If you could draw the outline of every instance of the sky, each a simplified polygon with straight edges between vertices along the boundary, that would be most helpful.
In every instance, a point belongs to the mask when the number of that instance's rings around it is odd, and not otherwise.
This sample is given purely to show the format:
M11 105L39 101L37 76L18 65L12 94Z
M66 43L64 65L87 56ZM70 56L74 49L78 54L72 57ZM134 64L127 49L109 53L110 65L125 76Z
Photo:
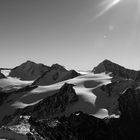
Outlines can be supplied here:
M139 56L140 48L140 0L0 0L0 67L14 67L28 60L38 63L43 63L49 66L55 63L58 63L70 69L90 70L103 60L107 59L124 66L128 68L140 70L140 54Z

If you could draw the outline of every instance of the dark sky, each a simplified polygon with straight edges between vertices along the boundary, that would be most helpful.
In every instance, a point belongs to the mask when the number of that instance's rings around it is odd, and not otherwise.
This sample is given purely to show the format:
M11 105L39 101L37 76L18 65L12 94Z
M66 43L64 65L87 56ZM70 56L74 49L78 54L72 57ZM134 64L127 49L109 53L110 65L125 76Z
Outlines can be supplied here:
M0 67L13 67L27 60L30 60L48 65L55 63L59 63L69 68L81 69L86 70L91 69L105 59L109 59L124 66L129 68L140 69L140 54L139 56L140 48L140 4L139 0L0 0Z

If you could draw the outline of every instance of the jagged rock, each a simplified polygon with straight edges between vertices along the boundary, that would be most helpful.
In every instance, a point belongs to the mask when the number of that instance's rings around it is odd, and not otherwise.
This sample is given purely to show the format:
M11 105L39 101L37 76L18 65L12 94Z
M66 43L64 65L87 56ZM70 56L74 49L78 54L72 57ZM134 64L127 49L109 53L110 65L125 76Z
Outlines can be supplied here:
M127 89L125 93L119 98L120 111L122 112L122 119L128 120L128 123L131 119L131 122L135 122L136 124L140 124L140 118L139 120L140 114L140 90L138 89L135 90L134 88L130 88L128 89Z
M135 81L131 80L122 80L114 82L113 82L109 84L101 86L100 88L104 91L110 96L114 97L115 96L120 96L120 94L122 94L125 90L129 88L134 87L136 88L137 87L137 83Z
M139 88L135 88L132 86L133 87L129 88L123 92L120 96L118 100L119 104L119 109L121 113L121 114L120 118L108 118L100 119L84 113L80 112L76 112L67 117L63 116L64 117L46 118L43 119L41 117L43 109L41 112L37 110L38 115L35 117L31 116L29 120L30 126L31 124L30 131L25 135L29 138L27 139L50 140L60 140L58 139L65 140L106 140L104 139L113 140L125 140L123 139L132 140L139 140L140 138L140 134L139 136L140 130L140 90ZM72 101L73 102L74 95L70 94L71 93L71 89L69 84L65 84L59 93L60 94L63 100L68 96L64 96L64 94L68 94L69 95L67 99L68 102ZM41 104L40 102L40 107L46 106L43 108L47 108L47 105L49 105L48 108L53 106L54 105L45 104L43 100ZM56 93L53 98L54 103L58 104L57 103L55 99L57 98L58 94L58 93ZM50 101L50 99L46 99L46 103ZM63 92L68 90L69 92L67 93L63 93ZM11 135L11 132L7 133ZM54 112L56 111L55 109ZM23 120L22 123L24 122Z
M45 85L49 85L63 81L74 78L80 75L80 74L75 71L76 70L71 70L69 71L67 70L63 67L57 64L54 65L53 64L49 71L47 71L38 78L33 84L35 85L39 85L43 86Z
M31 122L31 125L35 128L36 132L44 138L46 139L53 140L59 140L57 139L66 140L94 140L92 139L98 140L102 139L102 140L106 139L111 140L110 138L112 134L110 133L111 131L109 127L111 127L103 120L101 120L92 116L90 116L81 112L77 112L77 113L72 114L68 117L61 117L57 122L59 123L54 127L50 127L47 120L37 121ZM53 122L55 121L53 120L48 120Z
M45 139L54 140L59 140L57 139L66 140L106 140L104 139L113 140L125 140L123 139L132 140L139 140L140 138L140 134L139 136L140 130L140 91L139 89L137 90L133 88L129 88L121 95L120 96L118 100L119 102L119 108L121 112L121 114L120 118L110 118L100 119L81 112L77 112L73 114L72 114L68 117L62 116L64 117L59 118L42 120L35 119L30 121L31 126L34 128L37 133ZM50 123L56 125L51 126Z
M74 89L73 88L74 85L65 83L60 89L58 93L55 94L44 99L38 103L32 106L29 106L25 108L18 111L17 114L27 115L31 115L31 118L36 118L40 119L47 118L60 114L65 111L67 107L74 103L78 100L78 96L76 94Z
M57 64L53 64L50 68L54 70L56 70L67 71L64 66L62 66L56 63Z
M19 66L16 67L12 69L9 75L9 76L14 77L20 78L22 80L34 80L41 76L41 75L49 69L49 67L42 64L37 64L31 61L28 61L24 63Z
M100 73L104 72L109 73L111 72L113 76L117 76L122 78L135 80L138 81L140 80L140 76L138 75L140 75L140 71L131 70L121 66L112 62L108 60L105 60L96 67L91 71L95 73Z

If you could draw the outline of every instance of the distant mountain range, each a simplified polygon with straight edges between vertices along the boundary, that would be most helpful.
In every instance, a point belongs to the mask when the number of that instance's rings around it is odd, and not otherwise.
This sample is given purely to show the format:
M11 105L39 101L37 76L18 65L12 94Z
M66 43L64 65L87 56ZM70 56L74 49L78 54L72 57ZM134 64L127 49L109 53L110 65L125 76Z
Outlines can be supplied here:
M52 66L48 66L43 64L38 64L29 60L24 63L12 69L7 68L1 68L0 70L10 70L9 76L11 77L15 77L25 81L34 81L34 84L41 85L48 85L62 81L70 79L76 77L80 75L81 74L74 70L69 70L65 69L65 67L58 64L53 64ZM128 69L118 64L114 63L107 59L105 60L95 67L90 71L96 74L105 72L106 73L110 73L114 76L127 79L131 79L137 81L139 81L140 79L140 71L139 71ZM3 74L3 77L1 72L1 74L1 78L5 78Z
M54 64L51 66L47 66L43 64L38 64L31 61L28 61L10 70L9 76L4 75L3 71L7 69L1 69L0 78L0 83L1 87L0 92L0 138L19 140L85 140L102 140L106 139L111 140L122 140L126 139L135 140L139 140L140 125L140 71L132 70L119 65L108 60L105 60L90 71L81 73L75 70L67 70L65 67L58 64ZM16 82L20 87L15 88L15 80L16 78L20 78ZM5 85L5 83L10 86L10 91ZM13 84L14 86L12 86L8 83Z
M74 78L80 75L79 73L73 70L68 71L62 66L58 64L54 64L50 67L43 64L38 64L31 61L28 61L12 69L9 75L9 76L19 78L26 81L31 80L35 82L32 84L41 85L48 85L52 84L66 80L73 78Z

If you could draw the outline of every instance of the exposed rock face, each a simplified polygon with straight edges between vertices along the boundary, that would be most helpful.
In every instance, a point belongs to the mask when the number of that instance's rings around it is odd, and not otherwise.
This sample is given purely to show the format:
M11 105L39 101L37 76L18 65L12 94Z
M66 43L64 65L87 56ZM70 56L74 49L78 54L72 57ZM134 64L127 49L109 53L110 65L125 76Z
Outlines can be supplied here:
M29 86L24 87L20 89L16 89L12 91L1 91L0 94L0 107L4 105L5 107L5 104L10 104L8 103L12 102L12 99L8 99L13 96L14 96L21 94L25 92L27 92L27 93L36 88L38 86L27 85ZM7 115L3 115L3 114L2 110L3 111L2 109L0 116L0 126L3 126L1 125L6 124L10 122L16 117L13 111L13 114ZM6 109L7 113L10 111Z
M52 65L48 71L47 71L36 80L33 84L35 85L39 85L43 86L45 85L49 85L63 81L74 78L80 75L80 74L75 71L76 70L71 70L69 71L67 70L63 67L57 64L53 64L55 65Z
M63 67L65 66L62 66L56 63L57 64L53 64L50 68L54 70L60 70L65 71L67 70Z
M140 89L136 89L136 91L134 88L131 88L127 89L125 93L119 98L120 111L122 112L121 118L124 119L124 120L129 122L130 121L138 125L140 124L140 118L139 120L140 116Z
M119 108L121 113L120 124L120 128L122 129L120 133L121 134L122 134L124 138L135 140L136 140L140 139L140 134L139 136L140 130L140 118L139 120L140 116L140 90L138 89L131 88L127 89L125 93L119 98Z
M117 76L122 78L136 80L136 81L140 81L140 71L131 70L123 67L108 60L105 60L96 67L91 71L95 73L101 73L103 72L110 73L110 72L114 75L112 76Z
M132 140L140 140L140 91L139 82L140 72L127 69L111 62L107 60L93 70L97 72L112 72L113 76L122 77L114 82L109 84L98 87L100 89L98 93L104 91L111 100L114 99L114 108L112 103L110 110L107 105L108 113L115 109L119 112L120 118L112 118L110 117L102 119L97 118L89 115L82 112L74 112L69 117L62 116L65 111L78 101L78 96L77 96L73 87L75 85L65 83L59 91L51 96L44 99L35 105L29 106L23 109L18 109L12 117L12 114L10 119L8 115L6 121L2 121L5 129L0 128L0 137L7 138L23 139L38 140L101 140L125 140L123 139ZM61 73L64 73L70 72L63 67L57 64L55 64L46 71L38 80L42 78L46 75L48 76L44 80L52 84L55 81L57 82L61 79L67 79L67 73L65 76L62 74L62 78L59 78ZM37 87L35 85L31 85L9 94L19 94L24 91L29 91ZM6 100L8 94L1 92L0 95L0 105ZM76 76L78 74L71 70L70 77L72 75ZM24 130L25 127L24 135L17 133L21 130ZM93 92L94 95L95 88ZM24 118L19 118L22 116ZM50 81L54 81L52 83Z
M61 139L62 140L91 140L95 139L95 140L99 139L104 138L103 140L107 138L109 138L109 133L107 134L108 129L109 131L109 126L102 120L98 119L88 115L81 112L79 112L78 115L74 114L67 118L68 117L63 117L58 120L50 120L34 121L30 121L31 124L37 133L43 137L44 139L55 140ZM50 122L55 124L54 126L50 125Z
M134 88L137 87L137 83L135 81L131 80L121 80L119 81L110 83L110 84L105 85L101 86L101 89L107 93L108 95L113 97L117 95L120 96L120 94L122 94L125 90L129 88L134 87Z
M113 140L125 140L123 139L132 140L139 140L140 138L140 109L140 89L133 86L124 91L118 98L119 107L120 113L120 118L108 118L100 119L81 112L76 112L67 117L64 116L59 118L55 116L55 118L51 117L55 114L59 115L59 113L63 112L71 103L75 103L78 99L73 88L72 89L73 85L69 84L65 84L60 90L59 92L43 100L37 104L33 106L28 107L18 112L19 114L24 116L29 115L29 121L27 121L25 116L24 121L20 121L20 126L30 126L25 124L29 122L31 126L26 135L29 139L36 140L34 139L43 140L60 140L58 139L65 140L106 140L104 139ZM104 91L108 92L109 91L111 95L109 96L113 96L112 94L116 88L120 83L115 83L107 85L109 87L102 87ZM21 128L16 127L17 133ZM17 122L16 118L15 120L16 124ZM9 128L14 128L10 126Z
M59 92L55 94L44 99L35 105L31 106L29 106L21 110L19 110L17 114L27 115L31 115L31 118L38 119L42 119L51 117L55 115L58 115L66 110L66 108L77 101L78 101L78 96L76 94L74 89L73 88L74 85L65 83L59 91Z
M2 105L4 101L5 101L8 97L9 96L13 93L8 93L1 91L0 92L0 107Z
M49 67L42 64L37 64L33 62L29 61L28 61L24 63L19 66L16 67L12 69L9 75L9 76L14 77L20 78L22 80L34 80L41 76L41 75L49 69Z
M9 76L14 77L20 78L22 80L35 80L34 85L49 85L62 81L70 79L80 75L80 74L73 70L68 71L62 66L58 64L54 64L50 67L46 66L42 64L37 64L33 62L29 61L28 61L12 69L9 75Z
M0 72L0 79L6 78L6 76Z
M119 97L119 105L121 113L121 117L117 119L113 118L108 118L102 119L102 120L81 112L79 112L72 114L68 117L64 117L52 119L42 120L36 120L30 119L29 121L32 126L37 133L45 139L54 140L60 139L63 140L106 140L104 139L113 140L125 140L123 139L132 140L139 140L140 138L140 134L139 136L140 130L140 91L132 88L127 89L124 94Z

